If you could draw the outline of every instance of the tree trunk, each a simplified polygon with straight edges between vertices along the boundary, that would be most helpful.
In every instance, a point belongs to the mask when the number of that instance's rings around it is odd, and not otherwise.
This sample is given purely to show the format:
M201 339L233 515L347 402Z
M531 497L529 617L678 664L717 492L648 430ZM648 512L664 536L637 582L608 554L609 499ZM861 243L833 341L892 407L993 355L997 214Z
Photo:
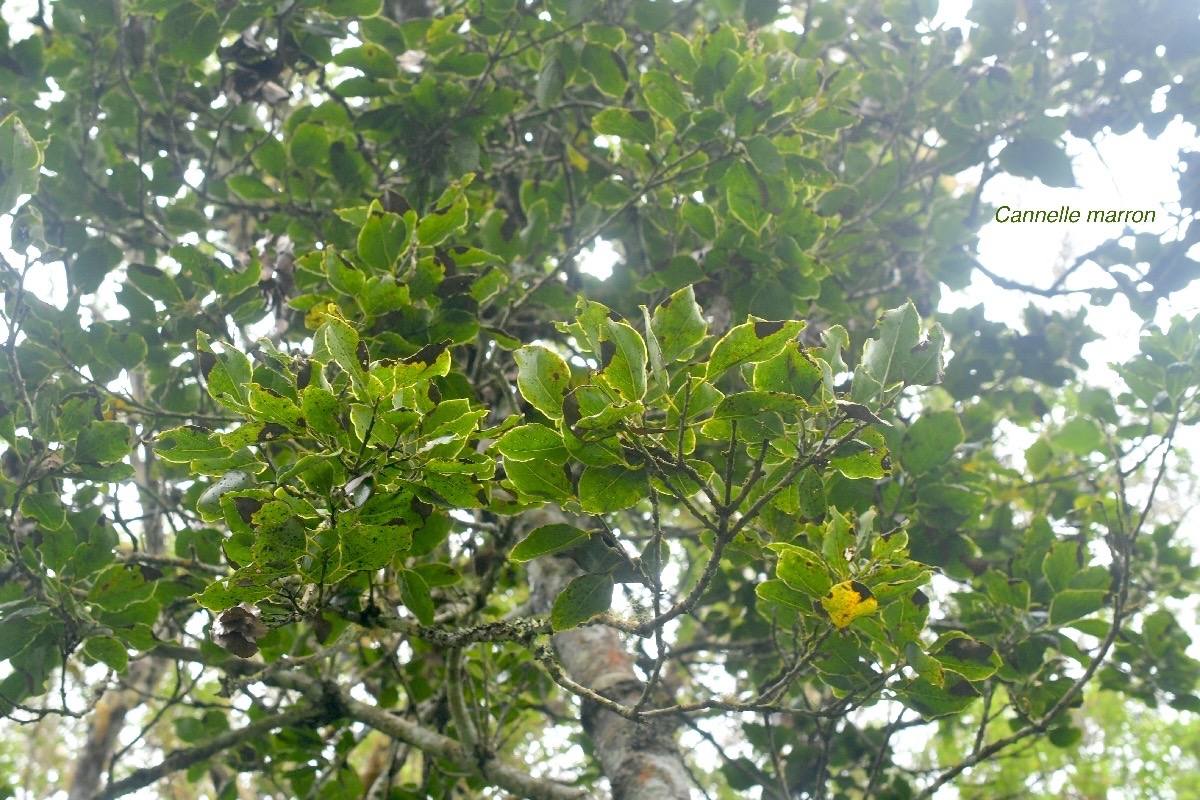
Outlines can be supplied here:
M664 721L633 722L584 699L581 723L591 739L602 768L612 787L613 800L690 800L689 778L669 724ZM641 696L644 684L634 671L634 659L615 629L601 625L589 625L555 633L551 640L565 671L575 682L624 705L635 705ZM534 613L549 613L555 598L570 580L582 572L568 558L543 558L528 565Z
M87 738L75 761L75 767L68 794L68 800L89 800L100 791L103 776L108 769L108 762L129 711L143 701L140 692L151 690L163 674L163 664L159 659L148 658L131 665L125 682L130 688L111 690L102 697L88 719L89 729Z
M130 710L140 704L144 695L151 693L165 672L165 664L156 658L148 658L131 664L119 690L111 690L103 696L90 716L87 738L77 757L67 800L90 800L100 789L103 776L109 768L109 762L126 717ZM150 447L143 445L141 457L136 449L132 457L142 509L145 515L142 524L142 542L146 552L152 555L162 555L165 551L162 511L154 498L162 493L153 475ZM144 398L144 374L136 370L132 375L134 398L140 401ZM155 487L155 492L148 491L148 487ZM155 630L162 632L161 623Z

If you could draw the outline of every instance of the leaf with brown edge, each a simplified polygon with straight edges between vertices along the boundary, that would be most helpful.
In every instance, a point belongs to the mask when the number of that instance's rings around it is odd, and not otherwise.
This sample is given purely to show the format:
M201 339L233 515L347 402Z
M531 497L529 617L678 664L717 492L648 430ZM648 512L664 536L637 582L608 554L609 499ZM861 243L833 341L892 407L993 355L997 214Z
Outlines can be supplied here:
M784 349L788 342L795 338L805 326L804 322L793 320L776 322L751 318L745 323L734 327L714 345L708 364L706 377L710 382L729 370L747 363L759 363L775 356Z

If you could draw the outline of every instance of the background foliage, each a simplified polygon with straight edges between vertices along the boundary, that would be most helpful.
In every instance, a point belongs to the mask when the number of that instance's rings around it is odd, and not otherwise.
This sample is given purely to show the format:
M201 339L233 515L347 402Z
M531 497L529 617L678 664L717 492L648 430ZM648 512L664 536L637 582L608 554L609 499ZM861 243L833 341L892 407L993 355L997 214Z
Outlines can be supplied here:
M1082 385L1085 314L1028 305L1022 331L993 323L981 306L929 321L943 291L968 285L987 181L1002 173L1073 186L1063 139L1142 129L1157 137L1174 118L1196 121L1199 21L1190 2L985 0L972 6L972 35L930 27L934 2L666 2L662 0L219 2L61 0L40 7L26 36L0 36L0 211L12 214L11 249L3 264L0 707L47 762L64 764L54 742L79 740L74 765L34 776L0 750L0 777L29 796L116 797L164 779L179 797L689 797L928 797L946 782L1052 792L1094 720L1117 732L1149 708L1176 710L1181 737L1193 736L1197 671L1175 601L1195 591L1193 555L1155 495L1179 479L1174 437L1197 418L1200 323L1182 318L1155 327L1156 303L1196 279L1193 154L1181 154L1179 211L1167 236L1127 232L1032 288L992 274L999 287L1127 304L1148 319L1138 355L1119 367L1120 388ZM606 280L579 268L601 239L622 256ZM926 725L940 735L921 753L897 743ZM1099 765L1088 785L1130 782ZM1032 758L1052 772L1041 784L1024 774ZM1014 430L1033 444L1014 454Z

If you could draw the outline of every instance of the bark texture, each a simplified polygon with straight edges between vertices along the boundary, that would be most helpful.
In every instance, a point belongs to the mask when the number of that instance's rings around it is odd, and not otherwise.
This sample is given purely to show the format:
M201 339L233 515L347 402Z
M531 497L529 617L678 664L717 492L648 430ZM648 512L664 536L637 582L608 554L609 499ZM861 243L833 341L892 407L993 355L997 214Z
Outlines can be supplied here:
M613 800L690 800L689 778L670 726L662 721L633 722L584 699L582 725L592 741L603 771L612 786ZM551 638L564 670L573 680L610 699L632 707L641 697L644 685L634 669L634 659L615 629L601 625L589 625L555 633ZM582 572L567 558L544 558L530 563L529 571L534 613L549 613L555 598L571 579Z

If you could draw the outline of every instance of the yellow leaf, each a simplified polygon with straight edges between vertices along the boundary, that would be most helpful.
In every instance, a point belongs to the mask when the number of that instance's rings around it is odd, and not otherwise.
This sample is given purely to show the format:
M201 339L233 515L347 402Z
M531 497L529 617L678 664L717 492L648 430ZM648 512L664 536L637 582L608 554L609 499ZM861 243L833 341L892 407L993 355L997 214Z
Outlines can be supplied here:
M567 145L566 150L569 162L577 169L582 172L586 172L589 165L587 159L577 150L569 145Z
M840 629L846 627L857 618L873 613L878 607L878 603L869 588L860 582L851 580L833 586L828 594L820 600L821 606L829 616L834 625Z
M316 330L331 317L344 321L339 311L337 304L332 302L326 303L319 303L307 312L305 318L305 323L306 327L312 330Z

